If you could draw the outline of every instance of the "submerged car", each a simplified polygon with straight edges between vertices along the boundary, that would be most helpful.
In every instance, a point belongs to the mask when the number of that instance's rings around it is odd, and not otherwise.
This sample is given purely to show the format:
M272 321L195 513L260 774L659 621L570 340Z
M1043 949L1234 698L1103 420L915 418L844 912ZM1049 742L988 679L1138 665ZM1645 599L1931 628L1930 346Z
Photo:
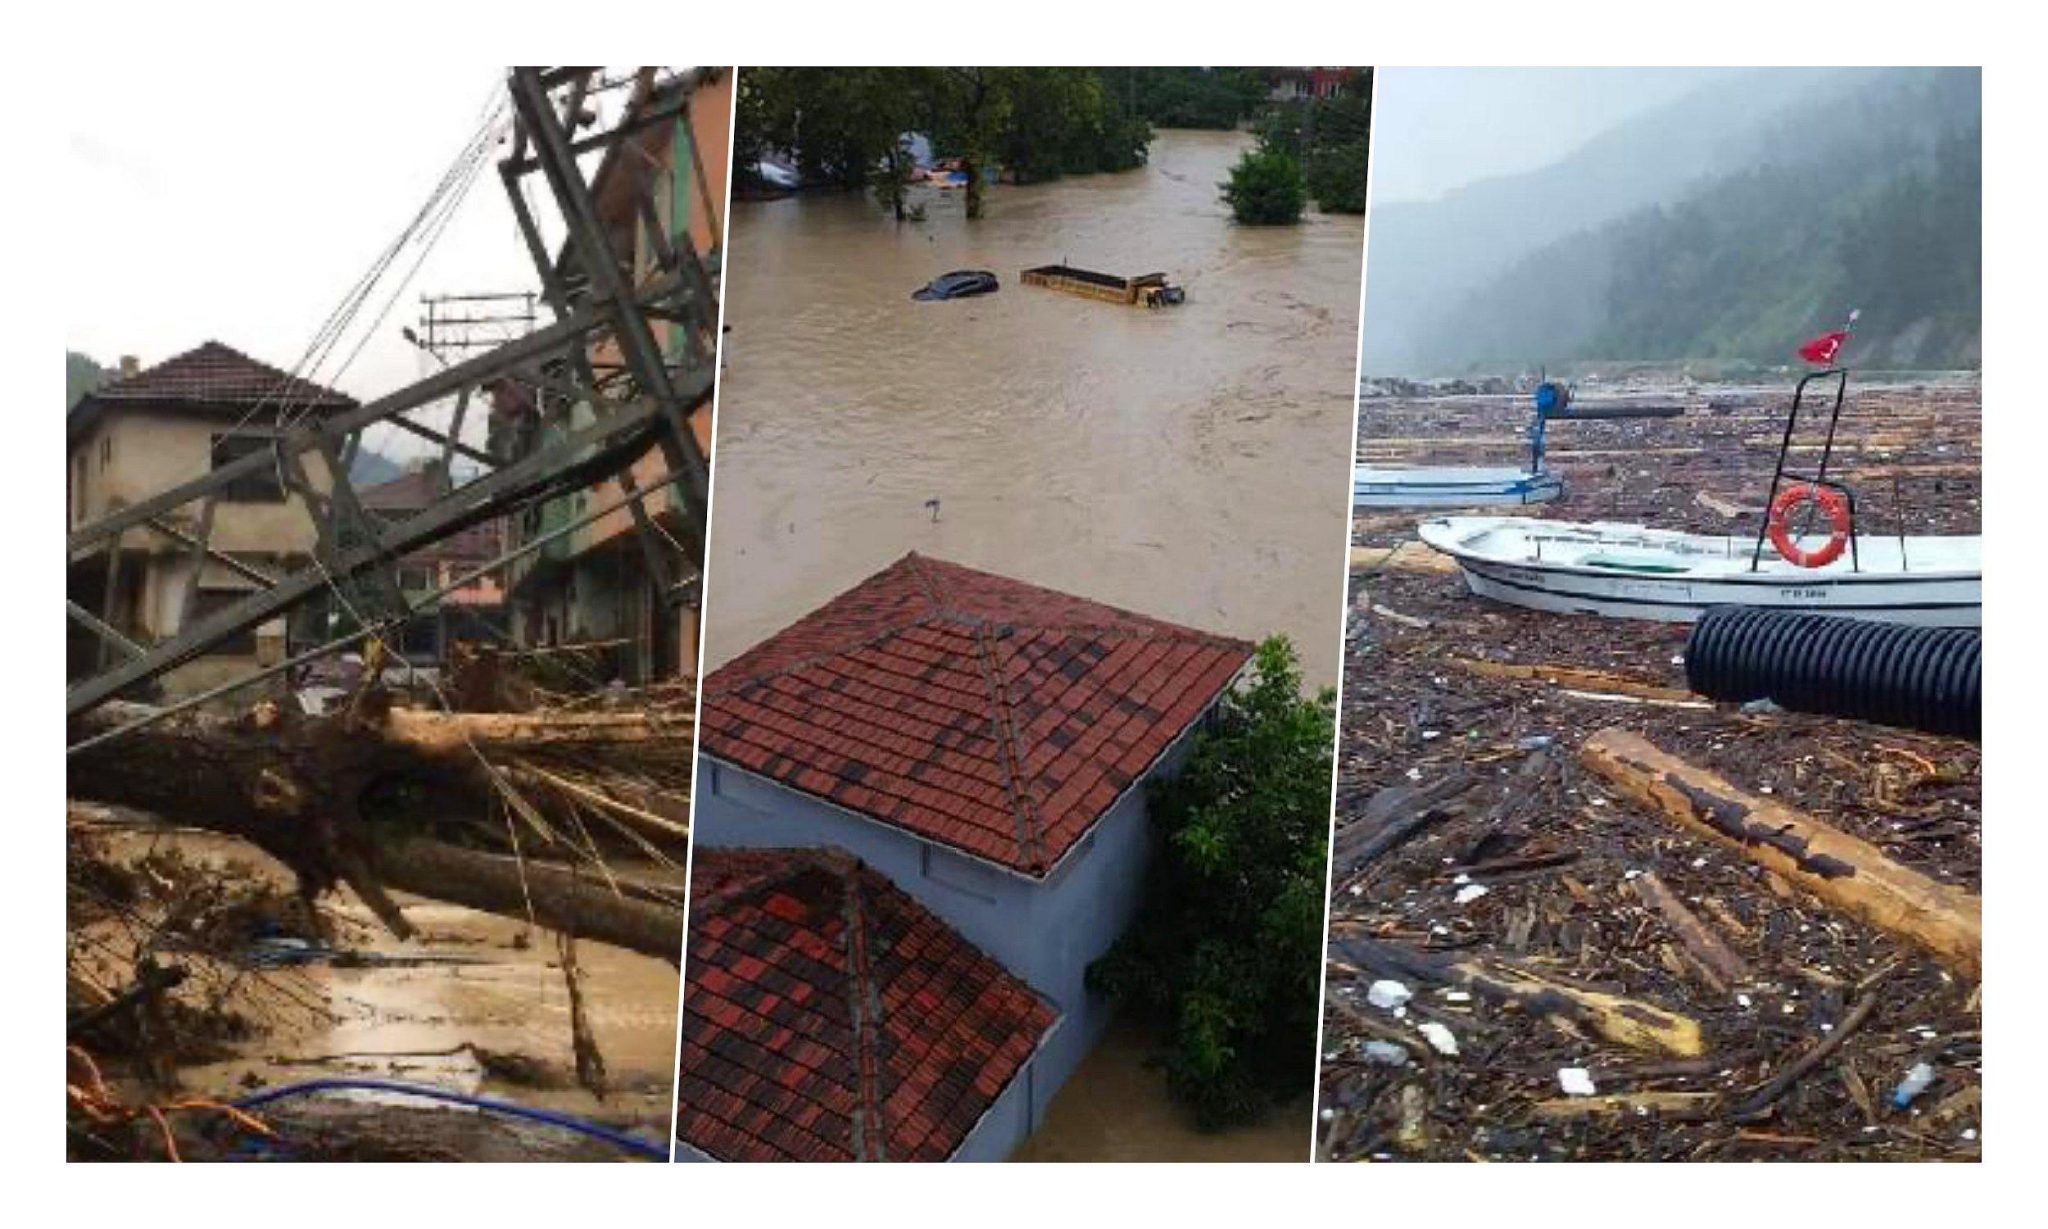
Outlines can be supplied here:
M1000 287L997 278L992 272L978 270L956 270L942 275L913 293L913 300L930 301L967 297L995 292Z

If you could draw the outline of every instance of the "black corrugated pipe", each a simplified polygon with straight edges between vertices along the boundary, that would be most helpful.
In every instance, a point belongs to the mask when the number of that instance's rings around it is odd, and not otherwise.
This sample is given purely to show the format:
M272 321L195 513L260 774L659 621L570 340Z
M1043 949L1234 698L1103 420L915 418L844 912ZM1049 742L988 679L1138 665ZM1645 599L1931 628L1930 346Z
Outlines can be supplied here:
M1693 627L1685 653L1688 686L1697 693L1717 701L1740 702L1767 699L1788 710L1852 718L1931 733L1978 739L1981 731L1981 633L1975 629L1916 627L1833 616L1729 606L1711 608Z

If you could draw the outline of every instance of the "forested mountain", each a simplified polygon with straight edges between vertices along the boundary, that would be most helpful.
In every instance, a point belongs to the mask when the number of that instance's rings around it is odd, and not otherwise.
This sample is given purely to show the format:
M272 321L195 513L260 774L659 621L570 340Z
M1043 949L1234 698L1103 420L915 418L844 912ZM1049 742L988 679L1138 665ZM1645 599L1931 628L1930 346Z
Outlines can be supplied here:
M1763 72L1709 88L1615 130L1564 161L1529 175L1479 184L1432 204L1392 207L1392 226L1375 205L1366 317L1368 374L1413 374L1582 360L1715 359L1781 364L1804 337L1836 326L1852 307L1863 311L1850 361L1865 367L1971 367L1979 358L1981 76L1974 70L1860 70L1848 72ZM1587 201L1588 171L1609 187L1603 202ZM1442 273L1423 291L1414 290L1434 255ZM1484 197L1490 212L1457 200Z

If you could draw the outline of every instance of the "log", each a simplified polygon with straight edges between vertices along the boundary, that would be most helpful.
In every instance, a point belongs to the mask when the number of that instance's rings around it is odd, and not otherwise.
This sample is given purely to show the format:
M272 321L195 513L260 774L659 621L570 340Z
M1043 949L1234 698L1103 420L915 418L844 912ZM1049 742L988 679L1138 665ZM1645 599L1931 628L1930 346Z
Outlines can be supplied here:
M1539 681L1583 690L1672 703L1699 704L1703 698L1687 690L1651 684L1615 672L1562 665L1525 665L1456 657L1450 657L1448 661L1464 670L1483 677L1522 681Z
M182 712L70 756L67 789L72 798L140 809L170 822L245 839L291 867L308 898L345 882L401 938L415 933L387 887L537 923L670 960L678 960L684 919L680 906L610 882L601 872L548 861L547 855L588 853L565 839L553 847L539 830L522 841L525 865L502 852L467 848L439 838L452 822L489 837L504 835L505 822L491 817L521 765L570 764L583 779L615 767L631 776L687 780L692 751L688 734L676 735L677 719L660 713L457 714L382 709L374 703L359 711L314 719L268 702L236 717ZM147 709L113 702L72 721L71 743L132 721ZM540 811L561 804L538 790L516 808L538 827L554 823Z
M1695 832L1735 848L1786 881L1861 920L1923 948L1953 970L1973 979L1981 974L1982 898L1960 887L1943 883L1890 859L1877 846L1840 831L1778 801L1747 794L1719 776L1667 754L1633 732L1611 727L1592 736L1581 749L1581 762L1629 798Z
M1515 1006L1531 1014L1554 1018L1583 1028L1617 1044L1640 1050L1653 1050L1681 1057L1696 1057L1704 1052L1703 1036L1697 1020L1625 996L1566 985L1521 964L1479 957L1450 958L1409 950L1354 935L1332 936L1332 949L1360 967L1435 984L1451 984Z
M1749 981L1752 975L1748 964L1731 949L1695 914L1688 908L1654 872L1645 872L1631 881L1634 890L1644 902L1657 910L1683 945L1721 990Z
M1549 1121L1571 1120L1598 1117L1655 1117L1667 1120L1702 1120L1711 1116L1720 1095L1710 1092L1647 1091L1621 1094L1556 1098L1538 1102L1531 1108L1535 1117Z
M1349 570L1353 572L1383 572L1388 571L1433 574L1454 574L1460 569L1456 559L1438 552L1418 541L1405 541L1391 547L1350 547Z

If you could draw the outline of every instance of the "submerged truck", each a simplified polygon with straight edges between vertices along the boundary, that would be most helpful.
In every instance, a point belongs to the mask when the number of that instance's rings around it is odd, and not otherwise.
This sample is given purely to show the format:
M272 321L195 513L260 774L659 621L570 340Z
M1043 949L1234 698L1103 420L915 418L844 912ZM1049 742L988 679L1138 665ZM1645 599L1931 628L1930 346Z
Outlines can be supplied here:
M1080 296L1129 305L1156 307L1177 305L1185 301L1185 290L1169 283L1165 273L1152 273L1127 278L1061 264L1052 264L1024 270L1020 278L1024 284L1042 286Z

